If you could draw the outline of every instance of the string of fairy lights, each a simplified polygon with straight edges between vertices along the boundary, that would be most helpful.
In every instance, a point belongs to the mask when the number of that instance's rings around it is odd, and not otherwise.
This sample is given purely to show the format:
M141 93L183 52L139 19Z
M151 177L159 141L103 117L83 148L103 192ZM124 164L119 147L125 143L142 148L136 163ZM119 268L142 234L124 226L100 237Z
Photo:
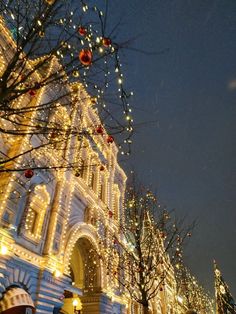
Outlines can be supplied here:
M118 45L112 42L111 38L97 35L98 31L93 31L92 25L80 22L81 25L76 25L66 19L59 19L59 25L64 25L68 22L79 36L80 44L92 50L88 57L84 47L76 57L80 61L79 72L74 66L67 72L75 78L79 77L84 82L84 86L89 87L85 80L88 76L88 73L93 64L91 57L96 48L100 54L104 54L104 64L107 64L109 55L114 54L115 66L114 72L117 76L118 90L120 94L119 98L122 100L125 120L128 124L125 129L129 134L124 143L131 144L130 136L132 133L132 117L130 117L131 110L126 102L132 93L128 94L125 92L123 82L122 66L119 60L118 49ZM28 149L27 144L32 134L27 135L20 147L19 154L22 156L17 158L14 171L20 171L24 170L23 176L13 175L10 179L12 184L17 180L22 187L27 181L33 178L37 170L44 171L52 171L53 169L70 168L74 167L76 176L80 176L81 168L81 159L77 159L74 163L65 164L65 158L61 158L61 154L55 154L57 148L64 139L64 135L59 134L55 135L55 124L56 118L51 119L52 131L50 134L50 141L52 141L52 145L40 145L40 150L34 150L28 154L27 158L23 159L22 157ZM34 73L34 77L27 79L25 75L18 75L15 71L13 78L18 81L14 84L20 91L28 89L27 96L27 100L24 93L13 102L17 109L27 108L29 105L33 108L27 119L28 126L31 130L39 126L33 124L36 119L34 108L38 108L47 90L47 86L42 84L41 90L30 88L36 78L37 83L41 78L39 73ZM86 134L96 135L95 141L100 151L104 150L104 144L100 142L105 140L108 144L107 149L110 150L110 147L114 140L113 136L108 134L105 129L107 125L102 125L102 121L96 120L94 128L94 121L90 121L86 126ZM4 23L1 25L5 33L7 39L10 45L14 46L11 36L16 40L20 30L13 29L16 18L11 9L6 3L6 12L11 19L11 33L6 29ZM89 106L93 106L97 104L99 100L105 92L95 84L94 88L99 93L95 96L91 96L85 93L81 96L75 96L75 101L85 102ZM96 13L102 22L104 14L96 6L90 7L82 0L82 7L83 17L91 11ZM57 110L57 118L62 121L63 119L62 133L66 135L66 129L69 124L72 129L73 125L67 117L66 112L61 118ZM46 30L42 31L43 21L37 20L39 37L42 41L46 36ZM36 65L44 60L44 56L34 61L34 64L26 62L29 69ZM107 167L99 162L92 167L97 168L98 166L101 172ZM48 72L53 72L53 68L58 66L52 59ZM106 74L105 72L106 82L105 87L108 88L108 82L107 78L110 74L108 65ZM12 146L17 144L10 135L7 139ZM71 50L70 44L63 42L62 47ZM4 194L3 207L6 203L6 196L5 191L1 191ZM57 1L46 1L50 7ZM63 59L63 55L57 52L57 57ZM71 11L69 14L70 18L75 14ZM14 197L18 198L20 193L15 193ZM74 151L79 148L77 143L76 143ZM126 155L125 151L121 150L121 154ZM85 134L80 128L79 133ZM7 64L1 54L4 61L2 64ZM88 161L87 167L91 167ZM78 46L73 48L78 50ZM92 111L97 111L94 107ZM52 175L48 180L52 180ZM108 105L103 104L104 108ZM2 74L5 68L3 66ZM45 158L42 160L42 154ZM87 145L91 146L87 141ZM10 183L9 189L12 187ZM8 127L7 122L5 127Z
M235 313L236 309L236 304L230 292L230 290L227 284L224 280L218 267L214 260L214 265L215 285L216 305L216 313L218 314L231 313Z
M43 225L46 211L50 201L50 194L44 186L33 188L39 179L45 183L50 183L56 190L56 198L58 202L49 225L50 235L44 250L50 255L47 261L13 245L9 249L23 257L35 262L42 267L46 266L53 271L56 277L68 272L70 256L78 236L80 226L73 231L71 240L67 243L67 235L73 203L73 193L77 188L92 205L90 224L100 242L96 251L103 259L93 264L85 263L88 276L87 283L91 290L94 285L96 269L102 265L106 271L102 283L107 282L108 293L113 293L114 283L112 279L116 278L115 287L119 285L118 278L120 274L119 253L118 221L125 222L125 215L118 216L123 199L124 189L114 180L115 172L119 172L120 180L125 182L125 177L117 163L117 148L114 144L116 141L122 155L129 155L132 141L133 127L132 111L129 101L133 93L126 91L123 70L119 54L121 47L106 30L107 13L97 7L81 0L81 8L66 7L62 13L57 11L59 2L66 5L66 1L54 0L26 1L25 14L30 10L37 13L32 30L32 38L27 40L28 30L17 23L16 9L8 1L0 6L2 16L1 29L6 47L0 51L1 64L0 68L2 77L0 85L3 83L8 65L6 56L8 47L18 52L18 60L6 79L9 83L9 93L5 99L1 94L0 112L1 124L9 133L5 138L7 150L2 155L3 163L10 145L17 151L17 157L11 164L7 174L3 172L0 198L1 202L0 209L2 214L12 201L9 197L14 191L17 198L25 198L26 194L32 192L28 208L21 223L28 237L35 243L42 241ZM122 111L117 115L113 113L116 102L108 104L109 92L115 89ZM60 248L54 249L53 242L59 223L63 224L60 228ZM149 270L147 265L141 267L131 263L124 266L130 269L133 265L138 273ZM57 42L53 47L49 37L59 33ZM88 256L89 261L95 258L95 249L90 249ZM126 243L129 251L135 250L134 243L130 241ZM46 25L48 16L53 22L52 30ZM31 39L36 48L30 56L30 48ZM135 228L135 219L129 222L127 228ZM154 197L149 191L146 195L148 200L155 201ZM76 171L66 175L62 171L68 168ZM6 106L6 101L10 103L10 108L13 112L3 110ZM11 130L23 137L16 137L17 141L12 137ZM140 199L141 208L147 206L145 199ZM125 288L132 288L135 276ZM165 240L167 235L163 230L162 238L161 242ZM134 204L134 199L127 204L131 208ZM65 189L69 196L65 203ZM103 212L96 216L99 210L98 203ZM126 255L123 263L129 263ZM41 208L41 212L35 210L36 206ZM18 228L10 223L9 228ZM65 217L65 222L60 221L61 217ZM41 8L37 8L37 3L41 3ZM120 142L120 133L124 138ZM177 248L175 254L181 254ZM34 149L38 142L39 149ZM126 150L122 148L125 143ZM58 183L52 182L53 178ZM21 48L20 43L25 44ZM66 185L69 180L70 186Z
M214 302L213 298L211 298L210 294L206 292L204 288L200 285L195 276L193 276L187 267L183 265L183 262L175 264L175 274L177 285L177 291L179 299L184 306L190 310L193 310L200 314L211 313L215 313L214 308Z
M62 84L64 80L70 82L79 79L89 91L92 91L91 102L95 103L101 115L105 112L104 124L104 128L108 129L111 134L126 134L122 143L129 147L128 150L121 150L121 155L129 154L130 150L131 138L133 132L131 112L132 111L128 100L133 93L125 91L122 67L119 56L120 45L112 41L112 38L105 35L105 21L107 18L106 14L95 6L90 6L82 0L80 10L71 11L66 7L67 11L65 17L55 14L55 20L56 26L52 29L47 30L46 17L60 1L43 1L42 5L45 11L42 15L42 19L37 19L35 24L38 45L48 40L53 31L58 28L63 30L71 36L62 35L59 42L55 45L57 48L56 55L63 66L63 73L57 69L55 71L51 69L51 75L45 80L44 78L38 79L35 89L35 76L18 75L14 82L14 88L19 93L24 93L27 91L32 99L37 95L37 89L51 82ZM112 70L113 66L113 73L117 78L117 90L122 107L122 112L124 116L123 122L119 122L119 117L114 115L105 100L106 89L109 89L109 81L108 77L111 76ZM9 25L11 26L11 36L15 32L15 41L25 36L24 27L16 24L17 19L11 6L6 4L2 12ZM102 75L98 74L98 81L95 85L91 80L91 77L95 77L97 72L102 73L104 80L100 80ZM89 23L91 16L95 16L100 23ZM43 58L38 58L37 65L44 62ZM100 25L100 30L94 29L94 25ZM59 77L58 83L55 79L56 73ZM27 5L32 9L32 1ZM16 70L21 68L22 63L20 63ZM120 148L120 145L117 136L117 142ZM79 20L79 24L74 22ZM32 128L32 123L28 125ZM100 66L101 62L104 66ZM109 80L112 82L113 78Z

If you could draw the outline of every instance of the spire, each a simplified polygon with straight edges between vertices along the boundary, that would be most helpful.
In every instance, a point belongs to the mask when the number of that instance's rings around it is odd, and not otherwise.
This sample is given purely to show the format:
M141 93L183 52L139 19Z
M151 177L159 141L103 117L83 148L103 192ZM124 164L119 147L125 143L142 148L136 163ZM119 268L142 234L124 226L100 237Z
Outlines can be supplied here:
M229 290L228 286L221 275L221 273L215 261L213 261L214 263L214 267L215 287L216 307L216 314L236 314L236 305L234 300Z

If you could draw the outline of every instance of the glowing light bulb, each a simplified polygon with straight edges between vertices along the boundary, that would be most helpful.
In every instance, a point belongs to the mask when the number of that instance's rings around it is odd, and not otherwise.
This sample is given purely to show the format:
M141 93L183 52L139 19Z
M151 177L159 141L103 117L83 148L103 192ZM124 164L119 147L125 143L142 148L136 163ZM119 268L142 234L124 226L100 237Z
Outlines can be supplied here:
M72 303L75 308L78 304L78 300L76 299L74 299Z
M61 272L60 271L56 269L55 271L54 269L54 276L57 278L61 276Z
M8 253L8 249L5 245L1 245L0 252L2 255L6 255Z

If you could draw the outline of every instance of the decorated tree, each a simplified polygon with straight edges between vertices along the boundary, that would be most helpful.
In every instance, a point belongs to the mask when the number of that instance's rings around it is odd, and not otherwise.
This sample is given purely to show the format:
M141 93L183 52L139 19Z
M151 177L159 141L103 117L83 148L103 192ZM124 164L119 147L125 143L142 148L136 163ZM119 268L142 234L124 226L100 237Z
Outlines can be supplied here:
M216 306L216 313L219 314L224 314L228 313L235 314L236 312L236 304L232 295L230 291L229 287L223 278L221 274L221 272L216 264L216 262L214 262L214 268L215 286Z
M83 140L88 140L94 135L100 136L105 134L107 143L111 145L117 133L117 143L125 143L129 146L133 129L128 100L131 94L125 91L123 84L123 76L119 56L119 50L124 46L116 41L116 29L114 25L109 27L108 1L103 8L99 8L90 1L44 0L10 0L0 2L0 56L1 60L0 71L0 130L2 143L0 154L0 172L18 171L28 171L26 176L30 177L34 169L71 168L78 169L78 162L71 161L70 157L65 152L70 144L78 151L78 140L80 148L86 145ZM84 124L81 103L86 103L100 114L100 121ZM55 162L38 164L36 155L45 155L45 151L60 156ZM24 155L25 161L19 168L19 160ZM16 147L25 142L25 147L19 151ZM129 148L125 151L129 153Z
M175 270L177 286L177 294L181 299L186 308L188 308L189 312L191 311L195 312L199 314L207 314L214 313L214 304L213 300L210 296L191 273L188 268L184 265L182 261L178 261L175 266Z
M184 222L172 217L170 212L159 204L154 194L147 189L143 188L137 188L133 187L128 188L125 204L125 209L124 220L121 224L121 237L114 236L113 246L110 250L110 261L111 265L108 265L108 269L113 271L113 274L121 288L129 294L132 300L140 304L143 308L144 313L148 313L151 301L159 294L163 292L168 279L169 285L175 285L171 275L173 271L172 263L181 255L181 247L186 237L190 235L189 231L184 226ZM175 212L172 212L173 217Z

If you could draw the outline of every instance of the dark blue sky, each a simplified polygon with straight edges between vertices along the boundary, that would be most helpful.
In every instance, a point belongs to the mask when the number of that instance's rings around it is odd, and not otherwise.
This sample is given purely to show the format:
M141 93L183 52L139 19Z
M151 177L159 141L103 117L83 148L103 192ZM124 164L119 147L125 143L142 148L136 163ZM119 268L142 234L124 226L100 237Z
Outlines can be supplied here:
M235 265L236 255L236 195L235 191L236 185L236 143L235 139L236 103L236 0L145 0L113 0L109 2L111 21L122 17L118 37L124 39L138 37L130 46L139 50L162 53L151 55L126 50L123 57L127 83L136 92L133 101L135 111L134 115L136 123L152 120L157 121L136 129L132 154L128 166L134 166L144 183L153 187L158 192L159 200L170 208L176 208L180 216L187 214L189 222L198 218L198 224L191 240L186 249L186 261L201 283L213 292L213 270L212 259L216 259L236 299L236 269Z

